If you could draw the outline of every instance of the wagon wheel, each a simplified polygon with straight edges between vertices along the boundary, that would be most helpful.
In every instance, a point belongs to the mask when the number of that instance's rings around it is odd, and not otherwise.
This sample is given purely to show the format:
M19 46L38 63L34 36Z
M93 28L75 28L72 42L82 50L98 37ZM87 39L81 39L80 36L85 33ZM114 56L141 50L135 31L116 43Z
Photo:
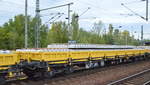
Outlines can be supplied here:
M65 71L65 74L69 74L74 72L75 71L73 67L67 67Z
M34 74L35 76L34 72L24 71L24 72L28 78L28 79L33 80L34 78Z
M43 76L46 78L51 78L55 76L55 74L52 70L51 72L45 72Z

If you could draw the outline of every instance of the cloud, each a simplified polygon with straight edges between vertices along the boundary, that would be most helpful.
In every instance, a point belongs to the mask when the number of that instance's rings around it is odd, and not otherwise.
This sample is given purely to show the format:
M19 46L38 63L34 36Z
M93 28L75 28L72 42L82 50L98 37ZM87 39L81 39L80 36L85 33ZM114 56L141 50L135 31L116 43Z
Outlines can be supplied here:
M122 18L121 20L121 22L123 18L128 18L128 20L124 20L124 22L133 21L134 23L135 19L138 21L140 20L138 18L136 19L137 16L131 16L135 18L134 19L130 17L125 17L118 14L123 14L132 13L126 9L125 8L121 6L122 1L123 3L128 1L129 2L134 0L70 0L40 0L40 6L41 8L45 8L54 6L64 4L71 2L74 2L74 5L71 6L71 9L75 12L79 13L79 14L83 13L89 6L91 9L81 17L99 17L106 21L113 21L114 19L114 22L120 22L120 20L115 18ZM16 15L21 13L24 14L24 1L26 0L2 0L0 4L1 8L0 9L2 12L6 12L7 13L11 12L11 13ZM35 15L35 1L37 0L28 0L29 6L29 14L33 16ZM131 5L128 6L130 7L138 12L143 15L143 11L142 11L144 4L142 3L141 2L139 6L136 5L138 4ZM56 11L65 12L67 15L67 7L62 7L64 8L53 9L55 10L50 10L46 12L42 12L41 14L48 13ZM6 18L8 17L7 15ZM11 15L13 16L15 15Z
M133 14L133 16L124 16L119 14L132 14L132 12L131 12L122 6L121 7L121 3L127 3L135 1L136 0L70 0L40 0L40 8L42 8L53 7L53 6L65 4L70 2L74 2L74 3L71 7L72 13L75 12L79 14L79 15L83 13L88 7L92 8L80 17L82 18L86 17L88 18L92 17L96 17L95 21L94 19L79 20L82 22L86 21L87 22L92 23L96 21L101 20L104 22L109 23L139 23L144 22L143 20ZM20 14L24 14L24 4L25 0L2 0L0 4L0 11L3 13L0 13L0 16L4 16L4 14L10 13L8 14L10 15L5 15L5 18L8 20L9 20L9 18L14 16L15 15ZM145 7L145 3L139 2L140 3L131 4L127 4L130 8L134 10L138 13L144 16L145 16L145 11L143 7ZM61 19L61 20L66 21L65 19L67 16L67 7L61 7L63 8L59 8L51 10L45 11L46 12L41 12L41 15L47 14L47 15L54 12L56 13L57 12L65 13L65 14ZM28 14L32 16L35 16L35 1L37 0L28 0L29 7ZM49 17L42 18L44 22L48 20L51 16L47 16ZM4 23L4 21L1 21L0 23Z
M122 6L121 7L121 3L126 3L126 5L137 13L138 13L143 16L145 16L145 3L140 0L134 1L136 0L40 0L40 8L44 8L51 7L58 5L66 4L67 3L73 2L75 3L71 6L71 10L74 12L71 12L71 14L75 12L79 14L79 15L83 13L88 7L92 8L89 10L81 16L79 21L80 23L80 27L90 30L92 27L94 22L98 22L100 20L107 25L111 22L114 26L118 26L122 25L123 27L121 30L127 29L128 30L132 32L133 32L133 29L135 30L134 31L138 31L138 33L134 35L139 36L140 36L140 27L143 23L144 27L144 32L148 32L150 31L149 26L150 28L150 22L146 22L139 17L134 15L133 13ZM25 0L0 0L0 25L4 24L6 22L11 18L12 18L16 15L20 14L24 14L24 4ZM58 20L66 21L67 13L67 7L61 7L63 8L59 8L50 10L43 12L41 12L41 15L50 15L50 13L55 13L60 12L65 14L59 19ZM32 16L35 16L35 1L37 0L28 0L28 14ZM52 16L53 15L49 16L42 17L43 23L48 21ZM145 38L149 38L150 36L149 34L145 34L144 37ZM128 14L132 14L134 16L128 16ZM134 27L132 28L130 27Z

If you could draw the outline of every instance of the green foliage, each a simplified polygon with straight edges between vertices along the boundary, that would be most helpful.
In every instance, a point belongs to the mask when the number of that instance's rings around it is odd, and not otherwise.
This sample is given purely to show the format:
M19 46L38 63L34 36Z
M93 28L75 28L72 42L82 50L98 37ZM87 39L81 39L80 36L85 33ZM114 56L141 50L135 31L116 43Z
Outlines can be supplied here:
M115 29L112 25L113 24L109 24L108 31L104 30L103 27L104 26L101 20L97 23L94 23L92 30L88 31L84 30L84 28L79 28L78 18L79 18L77 14L74 13L72 16L72 20L71 25L68 30L68 24L65 24L67 23L61 21L53 23L51 26L50 30L48 27L49 26L42 25L41 20L40 21L40 47L45 47L49 44L54 43L67 43L70 38L72 39L70 40L75 40L79 43L104 44L126 45L139 45L140 43L140 41L136 39L135 39L133 35L131 35L129 31L125 30L121 32L119 29ZM21 15L17 15L19 16L15 16L14 19L11 19L6 23L2 26L0 28L0 49L11 49L24 48L24 26L25 16ZM29 15L28 18L28 41L28 47L30 48L34 48L35 40L35 31L37 19L35 18L31 18Z
M68 33L67 26L65 22L55 22L57 23L53 23L51 29L49 30L48 37L48 41L49 45L51 43L67 43L69 39L68 37Z
M24 23L25 19L25 16L21 15L17 15L19 16L15 16L14 19L11 19L0 28L0 45L1 43L0 49L11 49L24 48L24 31L25 21ZM28 36L29 39L28 40L29 46L27 47L32 48L34 47L34 43L35 39L34 40L35 32L35 27L36 19L34 18L30 18L32 17L28 16L28 22L29 20L28 24L29 28L28 26L28 34L29 38ZM40 40L42 45L41 46L41 47L45 47L47 46L46 42L47 44L46 40L47 32L48 27L47 27L43 25L43 26L40 27L41 40L40 38Z
M130 35L129 31L125 30L122 32L118 29L114 29L112 25L113 24L109 24L108 32L103 33L102 28L103 24L101 21L97 23L94 23L94 26L92 30L90 31L86 31L82 29L79 30L79 43L84 43L99 44L103 44L118 45L139 45L140 43L141 42L133 37L135 36Z
M114 44L114 39L113 32L114 28L113 28L112 24L109 24L109 30L107 35L106 36L106 44Z
M72 39L78 41L79 31L78 16L78 15L74 13L72 16L71 29L72 27Z

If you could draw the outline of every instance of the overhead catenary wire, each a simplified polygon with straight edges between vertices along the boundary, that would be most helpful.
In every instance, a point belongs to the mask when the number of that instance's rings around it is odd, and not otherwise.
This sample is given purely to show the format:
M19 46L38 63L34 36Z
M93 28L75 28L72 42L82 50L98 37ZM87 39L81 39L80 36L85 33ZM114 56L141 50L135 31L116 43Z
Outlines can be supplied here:
M84 12L79 15L80 18L83 14L84 14L90 9L92 8L88 7L88 9L84 11Z
M134 0L135 1L131 1L123 4L134 4L142 2L139 0L140 1Z
M40 17L45 17L55 15L61 12L52 12L54 13L46 14L41 14ZM65 16L66 14L62 12Z
M39 45L39 39L40 35L38 29L39 31L39 23L38 25L39 21L40 12L45 11L52 9L59 8L66 6L68 6L68 29L70 26L69 27L70 23L70 6L73 5L73 2L72 2L65 4L59 5L52 7L51 7L40 9L39 6L40 5L39 0L36 0L36 14L37 20L36 33L35 39L36 43L35 41L35 47L37 48L41 47Z
M55 18L61 16L65 13L58 13L52 17L46 22L44 23L47 24L51 22L52 19L53 21L53 19L57 20L57 18ZM58 16L58 15L59 15L60 16Z
M107 16L110 16L110 12L111 10L103 7L100 7L100 5L97 5L95 3L98 3L99 2L99 0L92 1L92 0L87 0L87 1L84 1L84 0L77 0L75 3L77 3L77 2L83 5L87 6L91 8L94 10L95 9L98 12L102 14L107 15ZM100 1L103 1L103 0L100 0ZM102 5L101 6L102 6ZM92 12L91 12L92 13Z
M56 16L51 17L45 24L49 23L52 19L53 19L58 15L54 15Z
M105 11L109 11L109 9L105 9L94 4L91 3L94 3L89 0L85 2L82 0L78 0L77 1L82 3L80 4L83 4L91 6L91 8L93 8L100 9Z
M124 4L125 3L121 3L121 5L131 12L135 15L140 17L141 18L145 20L145 17L144 17L139 14L135 12Z
M49 23L52 24L62 16L64 15L58 15L60 16L56 16L58 17L51 22Z

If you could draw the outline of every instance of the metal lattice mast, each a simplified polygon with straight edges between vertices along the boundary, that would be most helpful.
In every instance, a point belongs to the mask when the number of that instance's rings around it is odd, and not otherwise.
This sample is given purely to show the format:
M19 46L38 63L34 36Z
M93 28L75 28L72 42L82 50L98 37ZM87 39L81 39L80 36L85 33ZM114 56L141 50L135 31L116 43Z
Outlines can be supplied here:
M64 6L68 6L68 26L69 24L68 28L70 28L70 5L74 4L72 3L70 3L66 4L53 7L42 9L40 9L40 1L38 0L36 0L36 21L37 19L36 23L35 34L35 48L39 48L40 46L40 12L43 11L49 10L52 9L59 8Z
M146 21L148 21L148 8L149 6L148 5L149 1L147 0L146 1Z
M25 48L28 48L28 15L27 17L28 11L27 13L28 9L28 0L25 0Z
M141 45L143 45L143 24L141 27Z
M71 34L72 36L72 29L70 27L70 4L68 4L68 27L69 35L70 41L72 39Z
M40 4L39 0L36 0L36 22L35 35L35 48L39 48L39 44L40 42L39 37L40 35L39 36L40 24L40 13L39 9L40 11L39 7L40 9Z

